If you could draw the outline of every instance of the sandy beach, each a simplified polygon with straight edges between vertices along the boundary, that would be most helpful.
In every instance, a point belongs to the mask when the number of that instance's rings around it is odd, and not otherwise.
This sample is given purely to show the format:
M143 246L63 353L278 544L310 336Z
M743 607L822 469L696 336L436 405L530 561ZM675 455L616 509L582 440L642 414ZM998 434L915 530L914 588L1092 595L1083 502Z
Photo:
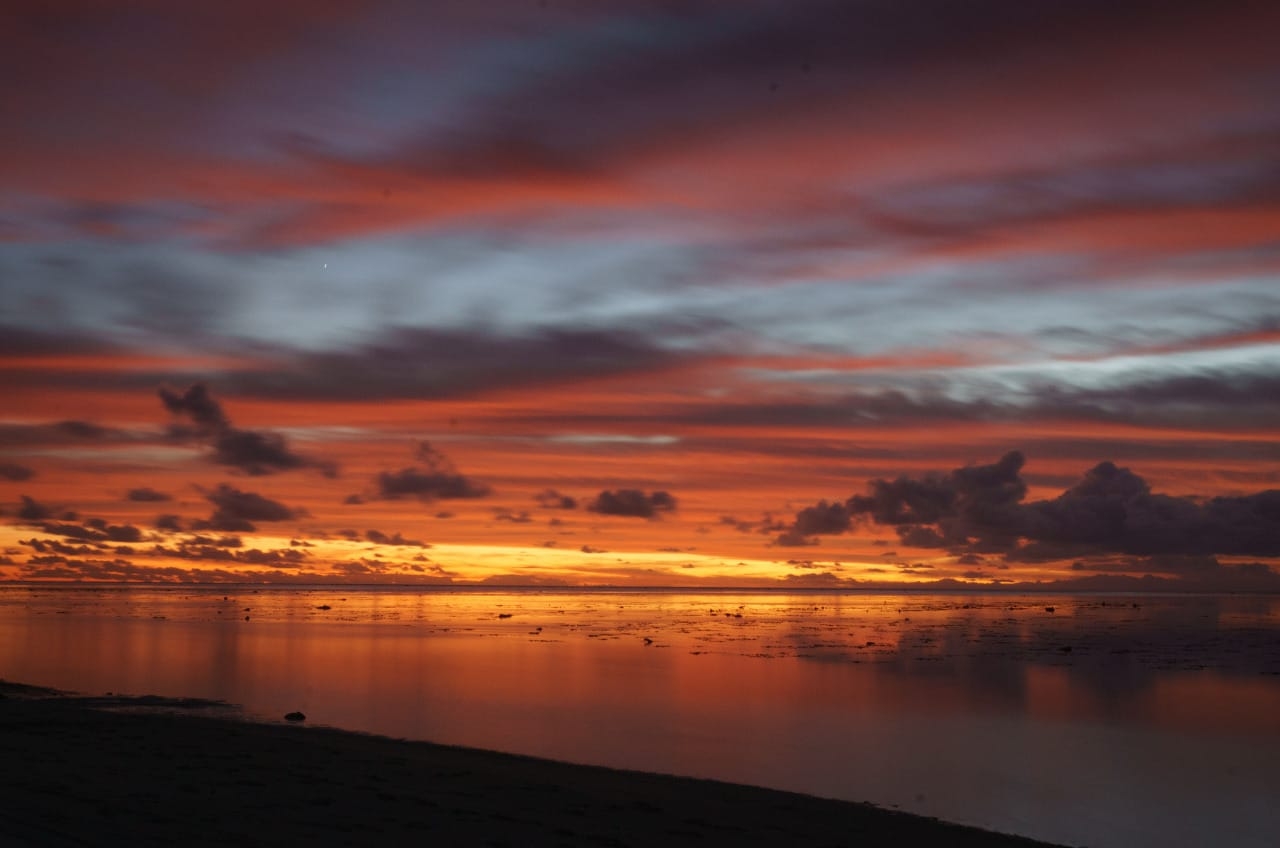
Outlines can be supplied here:
M453 845L788 845L927 844L957 846L1003 846L1044 844L861 805L739 785L567 764L500 753L399 740L296 724L247 722L217 702L110 696L78 696L11 683L0 683L0 753L7 767L0 771L0 840L9 845L283 844L332 845L433 841Z

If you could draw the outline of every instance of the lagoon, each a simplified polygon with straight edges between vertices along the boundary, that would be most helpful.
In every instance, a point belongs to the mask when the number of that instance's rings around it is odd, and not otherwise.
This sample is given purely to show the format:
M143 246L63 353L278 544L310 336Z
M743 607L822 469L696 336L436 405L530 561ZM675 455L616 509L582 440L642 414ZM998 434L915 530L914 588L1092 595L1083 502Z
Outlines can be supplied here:
M0 678L90 693L154 694L222 699L268 719L301 709L311 722L391 736L495 749L571 761L726 780L871 803L1060 843L1098 845L1280 844L1280 777L1280 598L1268 596L926 594L744 591L474 590L371 587L123 587L10 586L0 588Z

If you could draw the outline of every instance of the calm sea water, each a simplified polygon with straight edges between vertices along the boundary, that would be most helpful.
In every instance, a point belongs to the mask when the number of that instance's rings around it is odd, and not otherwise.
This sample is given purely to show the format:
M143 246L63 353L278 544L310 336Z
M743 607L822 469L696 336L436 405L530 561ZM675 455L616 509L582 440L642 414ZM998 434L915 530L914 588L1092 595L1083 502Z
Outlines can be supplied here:
M729 780L873 803L1067 844L1106 846L1278 845L1280 833L1280 598L1227 596L1048 596L742 592L464 591L370 588L88 588L4 587L0 589L0 678L86 692L196 696L227 700L267 718L300 708L312 722L394 736L498 749L573 761Z

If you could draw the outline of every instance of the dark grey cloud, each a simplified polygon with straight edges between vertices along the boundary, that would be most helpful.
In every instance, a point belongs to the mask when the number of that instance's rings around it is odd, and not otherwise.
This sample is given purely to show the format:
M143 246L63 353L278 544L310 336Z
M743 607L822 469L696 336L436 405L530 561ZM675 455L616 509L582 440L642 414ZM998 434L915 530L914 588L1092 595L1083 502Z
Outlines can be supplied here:
M1243 429L1269 426L1280 413L1280 369L1265 363L1250 369L1205 369L1189 373L1163 374L1140 374L1096 388L1067 388L1055 386L1034 389L1034 409L1042 418L1056 415L1132 422L1160 426L1200 426L1231 427Z
M941 477L930 476L917 480L901 477L893 481L875 480L870 485L871 495L850 497L847 505L854 514L868 516L874 523L897 525L904 542L921 546L968 545L977 551L1004 550L1013 546L1021 529L1019 507L1028 487L1019 475L1025 460L1020 452L1012 451L992 465L966 466ZM940 544L924 544L937 540Z
M154 489L150 487L137 487L129 490L126 495L127 500L135 502L167 502L172 500L172 497L166 493Z
M26 495L20 495L21 504L16 515L20 520L28 522L37 522L52 518L56 512L52 507L45 505Z
M1249 495L1200 498L1154 494L1141 476L1107 461L1096 465L1074 486L1052 499L1024 503L1027 487L1021 475L1024 457L1014 450L993 464L967 466L948 473L870 481L866 495L854 495L842 504L823 502L800 511L790 527L778 539L778 544L805 544L821 535L844 533L856 519L894 527L905 545L941 548L964 554L1000 553L1012 560L1033 561L1108 554L1200 558L1221 555L1280 557L1280 490L1268 490Z
M479 327L454 329L392 328L380 331L375 339L346 349L315 352L277 351L276 361L269 370L241 371L224 376L223 383L238 394L276 399L315 400L433 399L466 396L503 387L548 385L571 379L648 371L677 362L679 357L643 335L623 329L593 330L573 328L549 329L512 334Z
M540 507L550 509L576 509L578 505L577 499L571 496L563 494L552 488L548 488L534 496L536 501Z
M424 583L448 582L449 578L440 578L433 574L415 575L394 574L384 575L371 567L365 571L344 568L344 563L334 567L341 575L311 571L286 556L275 557L276 551L259 552L236 562L266 565L265 569L231 569L203 566L199 568L141 565L125 559L78 559L60 555L32 556L20 569L20 578L28 580L90 580L126 582L183 583L239 583L269 581L277 583L324 584L343 583L348 576L359 576L363 582ZM201 559L193 551L183 559ZM378 563L383 568L391 565Z
M183 528L181 516L174 514L159 514L155 520L154 525L157 530L168 532L181 532Z
M208 441L213 449L212 462L236 468L253 477L306 467L317 468L328 477L336 474L335 464L305 457L290 450L284 437L276 433L241 429L233 426L221 407L203 384L194 384L181 394L166 388L159 389L159 395L164 405L173 415L191 420L195 432L188 433L184 428L176 428L171 431L177 437L193 436Z
M235 558L237 562L255 565L263 565L275 568L299 568L310 556L305 552L295 548L285 549L268 550L250 549L235 552Z
M204 495L216 509L207 521L193 522L193 529L206 529L229 533L252 532L256 529L254 521L277 522L298 518L301 514L277 501L272 500L255 493L242 491L224 483Z
M0 479L18 482L24 481L29 479L35 475L35 471L29 467L15 463L4 462L0 464Z
M45 533L62 537L95 542L105 541L105 535L94 528L75 523L54 521L47 521L38 523L40 530Z
M460 474L443 471L407 467L394 471L380 472L376 479L377 495L385 499L397 499L413 497L425 500L463 498L478 498L489 494L489 486L477 483Z
M830 503L824 501L814 506L803 509L797 514L793 529L804 535L835 534L842 533L850 527L851 513L844 504Z
M671 7L615 7L624 25L606 29L586 27L558 34L558 66L532 75L504 75L489 96L473 101L467 123L448 134L434 133L376 162L335 162L335 167L381 166L430 174L464 174L472 178L520 175L563 179L610 169L624 157L744 135L767 114L784 121L815 113L884 129L898 121L901 102L920 92L922 69L947 77L951 89L978 96L1012 79L1039 77L1046 99L1083 106L1080 88L1062 84L1079 76L1080 64L1129 62L1121 83L1148 68L1135 58L1110 49L1128 37L1184 54L1187 73L1213 79L1222 43L1196 34L1196 22L1239 27L1238 51L1265 49L1250 29L1263 7L1239 3L1173 2L1156 10L1144 0L1020 3L1010 0L979 0L959 7L944 0L926 0L906 6L888 2L850 3L831 0L811 3L694 3Z
M28 539L20 539L18 543L30 547L39 554L57 554L65 556L75 556L98 553L102 550L99 546L90 547L84 544L74 545L55 540L43 540L34 538Z
M775 540L776 544L789 547L809 545L814 543L813 537L820 535L838 535L850 529L853 514L845 503L829 502L824 500L812 506L804 508L797 513L791 526L785 528Z
M142 541L143 537L142 532L138 527L129 524L123 525L112 525L101 519L87 519L85 524L103 534L107 541L125 543L134 543Z
M509 386L539 386L582 377L653 372L717 354L724 344L717 327L681 327L679 336L689 342L677 351L664 345L672 326L658 325L641 329L548 329L516 335L482 327L455 329L391 329L379 333L377 340L339 350L304 352L259 345L254 358L267 363L258 370L239 370L218 377L220 384L242 396L302 400L360 400L457 397ZM1174 373L1134 370L1099 386L1084 387L1027 376L1021 386L978 387L936 374L930 383L879 390L869 387L840 397L795 395L785 402L702 404L687 411L657 409L645 411L646 423L711 424L738 429L766 426L858 428L937 421L1018 422L1052 420L1114 421L1141 425L1249 429L1266 427L1280 416L1280 369L1262 360L1248 367L1208 368ZM196 382L184 392L162 389L161 402L185 423L170 429L174 437L207 439L214 461L254 475L310 467L333 474L333 465L300 455L277 433L236 428L203 383ZM117 431L80 421L35 425L0 425L0 445L72 443L83 440L136 440L154 435ZM1276 329L1274 310L1260 303L1262 314L1254 322L1163 340L1176 347L1214 346L1225 336L1244 337ZM104 380L128 391L138 387L137 375L114 376L87 372L69 383L101 389ZM573 415L576 424L624 428L633 418L581 412ZM1269 445L1218 442L1214 449L1275 456L1274 439ZM1098 338L1090 343L1103 349L1124 348L1125 338ZM563 420L534 416L516 420L531 426L563 424ZM1135 445L1134 451L1152 450L1151 446Z
M235 550L217 544L202 544L197 540L187 540L173 547L155 546L150 554L172 558L191 560L204 563L213 562L238 563L288 569L300 568L309 561L310 554L295 548L273 550L251 549Z
M380 472L375 479L375 497L394 500L412 497L427 501L439 499L463 499L484 497L492 491L487 485L473 480L458 472L452 462L442 453L427 443L422 443L417 452L417 458L421 464L392 471Z
M212 537L200 535L195 535L187 539L183 540L182 544L188 546L194 545L199 546L208 546L228 548L238 548L243 547L243 538L233 535L226 535L219 537Z
M180 395L164 386L157 391L166 409L175 416L189 418L203 434L215 434L231 426L219 403L214 399L203 384L194 384Z
M68 538L103 546L109 543L136 543L143 540L143 532L137 527L130 524L116 525L99 518L89 518L78 524L65 519L61 521L49 520L29 521L46 534Z
M1270 490L1242 496L1224 496L1202 499L1155 494L1141 477L1127 469L1105 461L1092 468L1079 483L1055 499L1028 504L1022 512L1023 534L1032 541L1050 544L1087 545L1104 550L1141 555L1214 555L1280 556L1280 490Z
M557 326L513 330L478 324L459 327L383 326L369 329L363 337L327 348L299 349L264 339L255 342L252 353L257 367L242 367L226 372L132 369L112 371L70 363L56 371L12 369L0 375L0 388L106 388L120 391L153 390L157 384L189 385L184 391L165 387L159 393L165 408L185 425L173 428L175 436L212 438L235 426L223 406L205 384L211 380L230 395L278 400L335 400L432 399L462 397L499 388L553 385L574 379L646 372L666 368L702 354L694 349L677 350L668 340L698 333L701 319L683 318L623 326ZM42 335L37 344L63 355L76 349L121 357L139 352L104 343L92 330L69 327L56 334ZM57 425L0 424L0 445L112 436L109 430L76 433L69 428L59 433ZM215 353L228 353L227 342L211 337L199 339ZM184 279L189 270L178 265L166 273Z
M292 452L287 446L285 438L279 434L235 429L231 429L219 434L213 443L214 451L212 459L215 463L235 467L255 476L310 466L319 467L332 477L332 465L321 466L315 461Z
M676 498L666 491L656 490L650 493L635 489L602 490L587 507L591 511L606 515L648 518L657 518L661 513L674 511L676 507Z
M780 521L770 513L764 513L759 520L740 519L731 515L723 515L719 517L717 524L730 527L740 533L755 533L765 535L784 533L789 530L791 524L785 521ZM804 543L798 538L794 540L796 544ZM824 502L817 507L822 508ZM783 541L784 545L789 543Z
M1280 415L1280 368L1265 362L1246 368L1202 369L1188 373L1132 372L1096 388L1035 380L1011 394L1006 386L960 400L936 384L917 390L863 390L832 399L804 399L707 407L668 417L673 424L706 423L733 428L788 426L810 427L879 428L891 423L922 424L945 421L1010 422L1073 420L1118 422L1156 426L1207 426L1245 430L1270 426ZM1274 456L1274 444L1262 442L1244 447L1255 455ZM1230 450L1229 446L1215 443L1215 450Z
M21 570L22 578L30 580L98 580L117 581L140 580L170 582L194 582L198 579L185 570L174 568L150 568L139 566L125 559L77 559L59 555L31 556Z
M375 529L365 530L365 537L368 541L376 544L394 546L403 546L423 548L430 547L425 541L405 537L398 531L390 535Z
M1144 557L1126 557L1094 558L1087 561L1078 561L1072 564L1071 570L1077 572L1118 573L1139 573L1185 577L1202 577L1222 573L1224 566L1217 557L1209 555L1183 554L1164 554ZM1258 569L1269 570L1265 565L1258 563L1248 564L1245 572Z

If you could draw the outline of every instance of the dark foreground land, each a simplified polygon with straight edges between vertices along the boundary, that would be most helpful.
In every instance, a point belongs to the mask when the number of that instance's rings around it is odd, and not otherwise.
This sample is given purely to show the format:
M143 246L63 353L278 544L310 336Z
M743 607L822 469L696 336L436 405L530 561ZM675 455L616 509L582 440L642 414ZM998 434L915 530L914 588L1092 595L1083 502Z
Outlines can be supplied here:
M823 846L926 845L953 846L1031 846L1039 843L861 805L738 785L574 765L484 751L397 740L326 729L245 722L219 715L218 704L150 698L81 698L0 681L0 844L16 846L198 844L315 846L381 844L552 846L734 845Z

